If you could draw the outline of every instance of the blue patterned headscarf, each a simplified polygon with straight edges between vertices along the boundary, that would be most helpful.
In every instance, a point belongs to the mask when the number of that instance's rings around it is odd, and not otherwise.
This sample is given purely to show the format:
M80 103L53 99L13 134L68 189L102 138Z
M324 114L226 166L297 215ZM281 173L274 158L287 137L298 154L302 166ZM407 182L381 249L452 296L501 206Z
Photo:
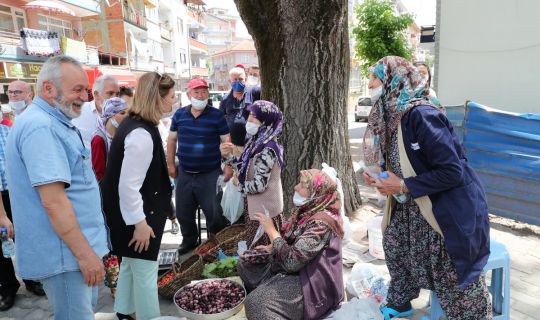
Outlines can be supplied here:
M259 100L250 105L248 109L255 118L261 122L261 125L258 130L257 134L249 138L242 153L238 179L242 185L245 181L249 165L249 160L255 155L259 153L265 148L271 148L276 153L279 164L282 168L284 163L283 154L283 147L276 139L281 135L283 128L283 115L276 105L269 101Z
M392 135L397 129L403 115L412 108L419 105L432 105L425 94L429 90L427 86L427 81L413 64L404 58L396 56L388 56L381 59L370 68L370 72L380 79L383 84L383 91L381 97L376 101L372 101L374 104L368 119L368 125L364 139L364 160L369 164L381 164L382 161L381 156L386 150Z

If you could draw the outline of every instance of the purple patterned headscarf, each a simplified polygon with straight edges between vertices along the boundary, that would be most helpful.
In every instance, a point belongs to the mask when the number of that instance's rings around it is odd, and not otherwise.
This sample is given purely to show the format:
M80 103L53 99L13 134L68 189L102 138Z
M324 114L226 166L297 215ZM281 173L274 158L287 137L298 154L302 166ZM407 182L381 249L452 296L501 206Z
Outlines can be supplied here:
M249 160L256 154L260 153L265 148L271 148L276 154L280 166L283 167L284 163L283 154L283 146L276 139L281 135L283 128L283 114L274 103L263 100L259 100L250 105L248 109L254 117L262 123L258 130L257 134L249 138L245 146L245 148L241 156L241 160L239 172L239 181L242 185L245 181L249 164Z
M109 119L118 113L127 109L128 107L127 102L122 99L117 97L113 97L105 101L103 105L101 117L97 121L97 129L106 132L105 125L108 119Z

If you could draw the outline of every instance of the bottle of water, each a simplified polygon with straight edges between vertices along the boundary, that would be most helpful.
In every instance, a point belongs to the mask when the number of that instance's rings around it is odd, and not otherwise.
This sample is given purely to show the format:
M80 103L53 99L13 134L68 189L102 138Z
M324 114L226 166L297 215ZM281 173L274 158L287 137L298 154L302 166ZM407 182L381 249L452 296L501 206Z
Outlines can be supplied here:
M8 237L8 233L6 228L2 227L0 231L2 246L3 255L5 258L9 258L15 255L15 247L14 243L12 239Z
M409 199L409 195L405 193L400 193L402 194L393 194L393 197L400 203L404 203ZM388 179L389 177L389 175L387 171L383 171L385 172L381 172L379 176L380 176L381 179Z

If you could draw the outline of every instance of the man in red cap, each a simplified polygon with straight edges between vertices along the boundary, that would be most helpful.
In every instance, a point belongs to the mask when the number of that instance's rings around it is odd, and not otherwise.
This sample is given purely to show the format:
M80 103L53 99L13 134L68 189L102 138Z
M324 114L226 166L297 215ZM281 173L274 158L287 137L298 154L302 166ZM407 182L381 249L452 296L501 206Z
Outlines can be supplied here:
M187 253L197 245L198 237L198 231L195 219L196 209L200 206L206 218L208 230L212 233L216 233L222 229L224 224L217 206L215 190L218 177L221 173L221 154L219 148L220 142L230 142L229 128L222 112L208 103L209 92L207 82L203 79L193 79L189 81L187 94L191 101L191 104L177 111L172 118L169 136L167 143L167 159L169 175L176 180L176 214L180 225L183 238L182 242L178 249L178 255ZM175 164L175 153L179 161L178 168Z

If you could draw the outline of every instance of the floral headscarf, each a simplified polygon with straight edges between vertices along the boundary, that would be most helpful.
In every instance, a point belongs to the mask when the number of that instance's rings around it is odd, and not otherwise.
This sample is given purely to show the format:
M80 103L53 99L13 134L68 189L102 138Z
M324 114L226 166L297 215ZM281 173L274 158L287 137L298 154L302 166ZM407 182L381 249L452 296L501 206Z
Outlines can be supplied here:
M259 100L248 107L249 111L261 122L261 124L256 135L250 137L246 144L240 160L241 160L238 179L242 185L245 181L249 165L249 161L255 154L259 153L265 148L270 148L274 150L277 156L279 164L282 168L284 163L283 154L283 146L276 140L281 135L283 128L283 115L276 105L269 101Z
M310 196L305 204L297 208L293 211L290 219L282 225L282 231L286 240L293 241L301 232L301 226L317 213L326 213L326 215L319 215L338 236L343 237L342 221L340 217L340 212L341 204L336 182L332 178L322 171L317 169L311 169L300 171L300 182L309 190Z
M115 115L120 112L126 110L128 106L127 102L122 99L117 97L113 97L105 101L103 105L101 117L97 119L97 131L101 133L105 137L109 136L107 133L105 126L108 120Z
M381 156L386 150L392 135L397 129L403 115L412 108L419 105L433 105L424 93L429 90L427 86L427 79L423 77L412 63L403 58L395 56L388 56L381 59L370 68L370 72L380 79L383 84L383 92L381 96L374 104L368 119L368 124L364 140L364 154L366 163L371 164L382 164L382 160Z

